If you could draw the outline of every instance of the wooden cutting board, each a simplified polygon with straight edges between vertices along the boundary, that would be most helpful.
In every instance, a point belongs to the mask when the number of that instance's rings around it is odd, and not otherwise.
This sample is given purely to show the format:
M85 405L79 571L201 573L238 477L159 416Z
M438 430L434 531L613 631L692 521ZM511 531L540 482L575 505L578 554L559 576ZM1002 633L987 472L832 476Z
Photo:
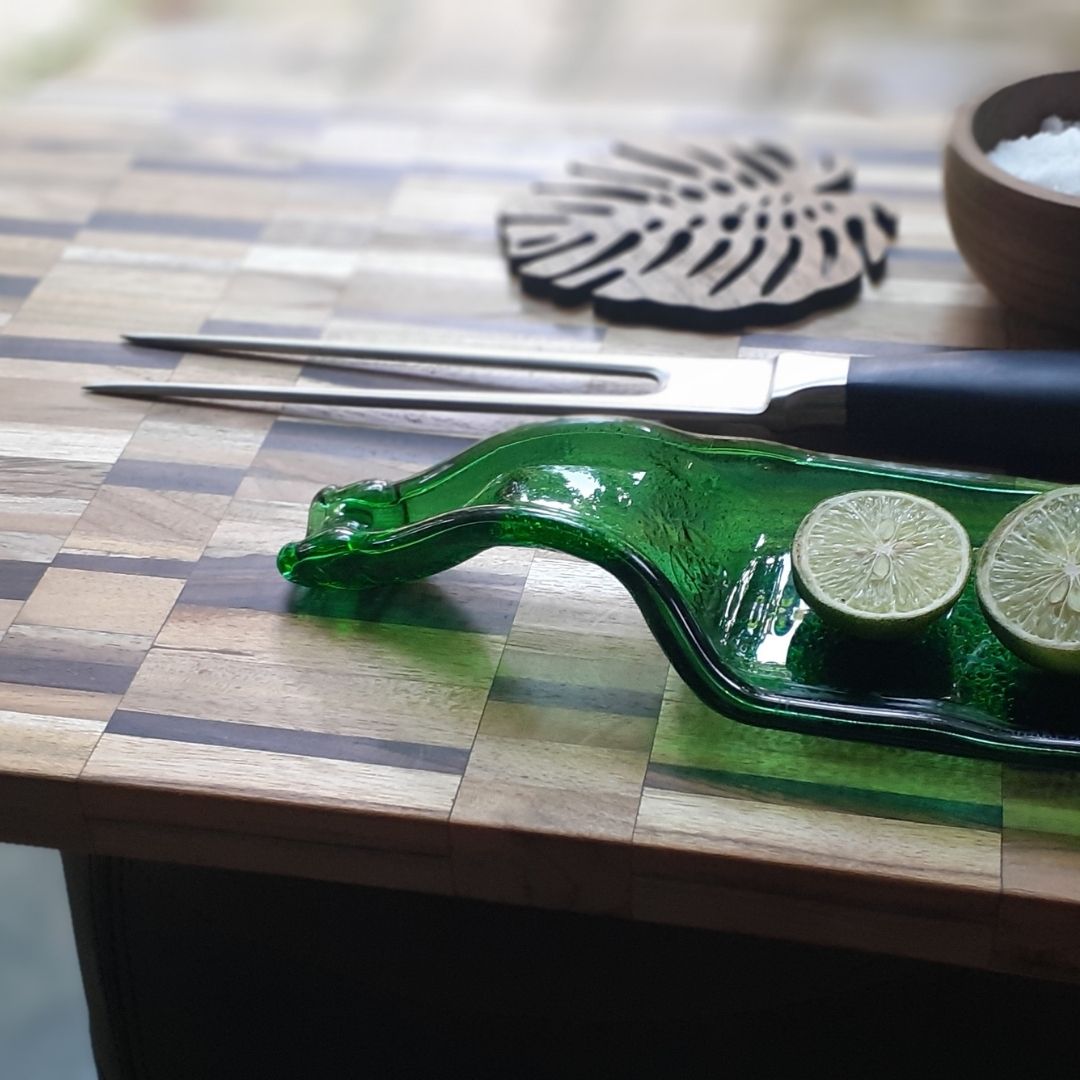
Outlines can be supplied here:
M857 304L781 330L708 335L607 325L585 308L558 310L526 297L507 273L494 234L496 208L537 173L537 153L512 110L370 109L328 98L296 104L289 86L251 77L263 58L230 53L212 93L147 48L0 112L0 817L3 839L74 849L278 872L718 928L1070 979L1080 974L1080 777L745 728L704 709L673 674L623 589L598 569L544 552L496 551L428 582L361 596L297 593L275 574L274 552L302 532L307 501L323 483L402 476L443 459L510 420L156 404L84 396L82 383L112 377L294 382L318 377L316 367L134 351L117 344L121 330L244 332L511 347L694 352L723 358L785 348L854 352L1034 344L1033 328L1004 317L959 261L945 228L936 174L938 120L867 125L840 117L811 118L823 141L856 151L866 192L886 194L905 224L886 278ZM331 373L335 382L388 385L398 377L376 367L368 374ZM578 133L542 144L550 165L568 158L581 138ZM649 123L677 132L682 116L654 111Z

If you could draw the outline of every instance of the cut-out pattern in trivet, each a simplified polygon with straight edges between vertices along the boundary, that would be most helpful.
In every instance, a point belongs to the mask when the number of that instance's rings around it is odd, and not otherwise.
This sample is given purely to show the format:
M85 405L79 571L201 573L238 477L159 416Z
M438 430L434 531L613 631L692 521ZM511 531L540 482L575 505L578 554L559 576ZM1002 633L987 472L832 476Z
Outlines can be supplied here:
M590 301L602 317L702 329L732 329L747 325L786 322L856 297L864 274L876 282L884 272L887 249L897 230L897 218L880 204L853 193L854 171L851 164L826 155L809 161L790 148L770 141L715 144L698 141L679 145L616 144L602 162L569 164L567 180L537 183L530 194L502 211L499 222L501 241L511 267L526 291L568 305Z

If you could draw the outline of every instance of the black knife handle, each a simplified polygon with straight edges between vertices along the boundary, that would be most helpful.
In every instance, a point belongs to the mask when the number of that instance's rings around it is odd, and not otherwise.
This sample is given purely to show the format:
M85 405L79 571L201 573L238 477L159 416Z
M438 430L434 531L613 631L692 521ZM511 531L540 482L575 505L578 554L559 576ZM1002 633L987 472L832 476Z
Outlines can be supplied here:
M876 457L899 457L941 464L952 464L1064 481L1080 482L1080 351L1006 351L931 352L901 357L853 357L847 383L847 428L855 452Z

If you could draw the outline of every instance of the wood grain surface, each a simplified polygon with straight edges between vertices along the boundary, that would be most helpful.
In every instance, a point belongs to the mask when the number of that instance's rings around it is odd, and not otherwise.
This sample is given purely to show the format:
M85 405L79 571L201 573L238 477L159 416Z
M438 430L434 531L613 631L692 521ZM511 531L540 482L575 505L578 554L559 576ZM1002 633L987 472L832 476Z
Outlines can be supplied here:
M303 533L307 503L318 486L370 476L396 478L444 459L511 419L154 404L84 396L83 383L113 377L397 385L401 377L377 363L354 370L137 351L119 344L119 332L143 328L561 349L754 355L785 347L887 355L901 350L1063 343L1003 309L972 279L952 244L942 208L939 165L946 115L885 118L808 114L768 118L769 131L852 155L863 193L887 199L904 223L885 279L852 305L785 329L712 336L603 324L586 309L555 310L522 294L502 264L493 223L502 201L573 154L634 128L644 136L737 126L731 117L670 109L517 110L510 104L369 105L320 84L303 92L279 78L281 42L219 43L220 65L195 82L162 30L97 66L4 107L0 123L0 839L57 847L301 875L709 927L1076 980L1080 967L1080 777L743 727L703 708L671 671L624 590L598 569L551 553L497 550L429 581L368 595L315 595L291 588L273 569L277 546ZM501 376L517 387L565 385L567 376ZM435 385L478 378L463 370L421 371Z

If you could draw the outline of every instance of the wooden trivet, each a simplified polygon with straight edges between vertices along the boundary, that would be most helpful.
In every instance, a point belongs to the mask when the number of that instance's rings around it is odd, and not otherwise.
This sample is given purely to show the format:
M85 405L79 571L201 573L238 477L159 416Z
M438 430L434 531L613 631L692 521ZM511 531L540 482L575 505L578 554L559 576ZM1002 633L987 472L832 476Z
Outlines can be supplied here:
M897 230L897 217L879 204L852 193L854 172L850 163L827 156L808 161L788 147L769 141L715 144L701 142L663 146L617 143L603 161L569 164L567 180L538 183L527 197L503 210L498 222L507 261L527 292L570 306L591 300L597 313L609 319L713 330L796 320L817 310L849 301L858 294L864 273L876 282L884 272L887 249Z

